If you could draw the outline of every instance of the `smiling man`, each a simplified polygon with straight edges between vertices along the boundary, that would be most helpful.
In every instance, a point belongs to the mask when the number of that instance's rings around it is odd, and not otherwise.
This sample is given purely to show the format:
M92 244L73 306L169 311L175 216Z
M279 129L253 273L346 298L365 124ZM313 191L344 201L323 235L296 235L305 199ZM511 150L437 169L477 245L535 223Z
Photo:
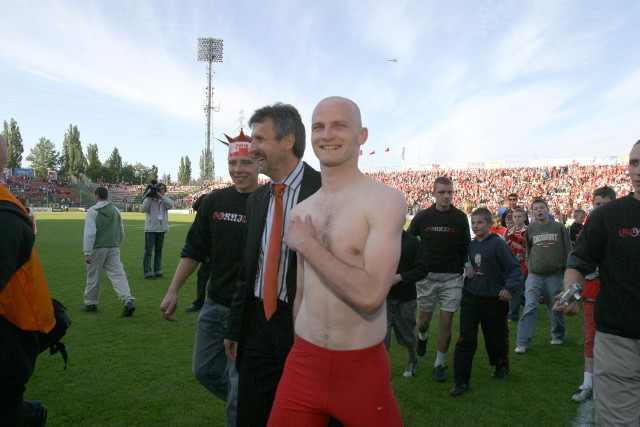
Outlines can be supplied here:
M286 244L298 254L297 292L293 308L296 338L285 367L268 426L326 426L332 416L344 425L382 425L391 427L403 424L390 382L389 359L383 343L387 328L385 301L393 280L400 256L401 233L405 221L406 203L401 192L369 178L358 169L359 148L366 142L368 131L361 125L360 112L356 104L345 98L331 97L323 100L315 107L312 117L312 146L321 166L322 186L319 191L293 209L285 237Z
M228 170L234 186L212 192L203 197L181 253L181 258L169 288L160 306L162 315L166 320L175 321L174 314L178 307L178 292L200 263L210 262L207 295L199 315L193 354L192 368L194 376L206 389L226 403L226 426L236 426L236 412L238 377L234 362L227 359L224 344L224 332L228 329L231 302L238 289L237 276L242 263L246 229L246 205L248 196L258 188L258 163L249 153L250 142L241 131L239 136L234 139L227 136L229 143Z
M241 282L231 307L230 326L225 332L225 348L227 355L232 361L236 361L239 375L237 426L261 427L267 424L277 386L283 371L286 358L293 343L292 307L296 291L296 269L295 252L282 243L283 225L288 223L292 207L312 194L321 186L320 174L301 160L305 150L305 129L298 111L292 105L278 103L256 110L248 122L252 130L251 155L257 159L260 172L270 177L272 183L258 188L247 200L247 235L242 268L238 276Z

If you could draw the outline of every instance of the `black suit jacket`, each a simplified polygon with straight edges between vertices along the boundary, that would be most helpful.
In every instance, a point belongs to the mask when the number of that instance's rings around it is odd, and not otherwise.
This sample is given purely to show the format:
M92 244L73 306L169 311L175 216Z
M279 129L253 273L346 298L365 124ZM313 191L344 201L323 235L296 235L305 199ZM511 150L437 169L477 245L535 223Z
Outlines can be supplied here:
M247 201L247 230L246 243L243 263L239 273L239 289L232 302L229 327L225 333L225 338L239 342L238 354L241 355L246 316L245 311L251 306L247 304L248 299L254 297L254 286L256 278L262 237L266 222L270 197L270 185L268 184L260 187L250 195ZM301 202L316 192L321 187L321 177L320 173L305 163L302 181L297 203ZM296 292L297 258L294 251L290 251L286 281L289 310L291 311Z

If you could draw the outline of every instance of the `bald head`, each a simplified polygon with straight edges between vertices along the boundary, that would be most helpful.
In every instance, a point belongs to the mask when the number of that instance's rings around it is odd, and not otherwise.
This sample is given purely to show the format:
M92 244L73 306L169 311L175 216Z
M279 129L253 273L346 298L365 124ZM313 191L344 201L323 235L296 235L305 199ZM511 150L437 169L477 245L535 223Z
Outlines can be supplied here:
M325 98L318 103L314 110L314 115L316 110L322 106L339 104L343 104L348 106L352 111L353 117L352 115L353 122L358 128L362 127L361 113L359 108L356 103L351 100L350 99L338 96L332 96Z
M6 143L4 136L0 135L0 171L1 173L4 169L6 165L8 157L8 151Z

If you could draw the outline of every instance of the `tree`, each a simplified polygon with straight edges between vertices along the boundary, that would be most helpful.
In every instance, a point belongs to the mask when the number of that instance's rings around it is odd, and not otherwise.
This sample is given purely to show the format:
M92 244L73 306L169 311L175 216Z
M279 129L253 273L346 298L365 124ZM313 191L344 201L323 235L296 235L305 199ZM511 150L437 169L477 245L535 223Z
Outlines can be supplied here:
M93 181L94 181L103 176L103 167L98 154L98 146L95 144L89 144L87 147L87 165L85 169L85 174Z
M161 181L164 183L168 186L172 184L171 179L171 178L170 174L165 174L167 173L163 174Z
M106 160L104 164L105 176L109 182L114 183L118 183L121 181L122 163L122 159L117 148L114 147L111 156Z
M30 151L30 153L25 159L31 163L31 168L34 169L36 176L42 177L46 177L48 170L55 170L59 164L60 156L55 147L55 144L45 137L41 137L39 141Z
M190 160L188 156L183 156L185 157L181 157L180 164L178 172L178 182L182 185L189 185L191 178L191 164Z
M130 163L124 162L121 171L121 178L123 183L130 184L135 183L137 182L134 167Z
M157 180L158 178L158 167L154 165L152 165L149 171L148 179L150 180L154 179Z
M200 159L200 181L212 181L214 176L214 169L212 156L210 150L204 149L202 152Z
M86 163L86 160L83 153L81 144L79 131L77 127L70 124L68 132L64 136L62 153L61 168L61 173L68 173L73 175L77 175L84 172Z
M5 120L4 123L3 135L8 149L8 156L6 164L6 168L21 168L22 157L24 150L23 143L19 127L14 119L11 117L9 125Z

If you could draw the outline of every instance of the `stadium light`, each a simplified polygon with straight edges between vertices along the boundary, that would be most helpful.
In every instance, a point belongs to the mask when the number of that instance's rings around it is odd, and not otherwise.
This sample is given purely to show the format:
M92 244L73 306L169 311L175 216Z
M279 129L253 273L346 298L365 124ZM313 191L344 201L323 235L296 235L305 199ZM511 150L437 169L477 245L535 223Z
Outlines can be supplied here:
M205 160L204 162L205 170L203 174L204 179L209 180L213 180L215 167L213 153L211 145L211 128L212 96L213 92L212 83L212 62L218 62L222 63L223 53L223 40L214 38L201 38L198 38L198 61L204 61L208 63L208 71L207 69L208 81L205 111L207 120Z

